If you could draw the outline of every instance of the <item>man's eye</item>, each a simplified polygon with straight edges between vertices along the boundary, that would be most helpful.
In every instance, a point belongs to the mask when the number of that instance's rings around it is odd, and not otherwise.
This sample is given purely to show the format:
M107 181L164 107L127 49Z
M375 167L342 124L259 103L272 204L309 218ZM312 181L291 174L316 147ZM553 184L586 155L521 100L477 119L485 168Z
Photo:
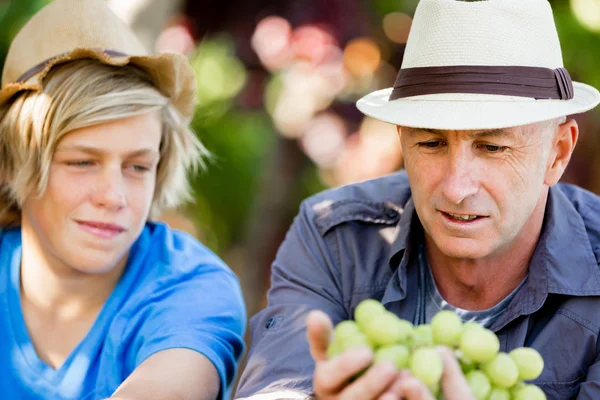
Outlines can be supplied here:
M418 144L420 145L418 146L427 148L432 149L436 148L442 145L444 143L441 141L430 141L428 142L422 142Z
M491 145L485 145L481 146L488 152L493 153L498 153L503 152L506 148L505 146Z

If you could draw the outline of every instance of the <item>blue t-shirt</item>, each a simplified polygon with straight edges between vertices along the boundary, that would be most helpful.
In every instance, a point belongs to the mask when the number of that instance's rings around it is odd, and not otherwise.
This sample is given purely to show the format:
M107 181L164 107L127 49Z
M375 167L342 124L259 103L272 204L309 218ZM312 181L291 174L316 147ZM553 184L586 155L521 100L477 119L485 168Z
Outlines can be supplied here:
M243 336L246 322L246 313L238 280L228 267L214 254L190 236L170 229L162 223L148 223L133 246L124 273L88 333L58 369L54 369L38 358L31 341L23 318L20 297L21 230L17 228L0 231L0 398L25 400L50 399L94 400L108 398L136 367L153 354L169 348L188 348L202 353L215 365L221 380L220 399L229 398L232 383L236 373L237 363L244 350Z

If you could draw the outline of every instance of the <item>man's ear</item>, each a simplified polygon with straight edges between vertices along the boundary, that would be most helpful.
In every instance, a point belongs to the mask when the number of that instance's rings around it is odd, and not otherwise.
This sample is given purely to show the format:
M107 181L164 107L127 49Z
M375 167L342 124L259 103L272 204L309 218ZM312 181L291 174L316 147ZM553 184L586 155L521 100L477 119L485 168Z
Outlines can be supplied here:
M552 142L552 146L544 183L549 186L556 184L560 179L564 172L569 162L577 141L579 134L578 126L576 120L570 119L558 126L553 134Z

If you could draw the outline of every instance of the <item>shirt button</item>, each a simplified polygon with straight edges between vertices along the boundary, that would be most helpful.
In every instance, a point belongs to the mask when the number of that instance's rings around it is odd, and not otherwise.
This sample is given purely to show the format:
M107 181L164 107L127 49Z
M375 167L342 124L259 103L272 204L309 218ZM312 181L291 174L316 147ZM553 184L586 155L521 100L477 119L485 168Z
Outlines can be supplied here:
M394 219L398 217L398 212L392 209L386 209L384 213L384 215L391 219Z

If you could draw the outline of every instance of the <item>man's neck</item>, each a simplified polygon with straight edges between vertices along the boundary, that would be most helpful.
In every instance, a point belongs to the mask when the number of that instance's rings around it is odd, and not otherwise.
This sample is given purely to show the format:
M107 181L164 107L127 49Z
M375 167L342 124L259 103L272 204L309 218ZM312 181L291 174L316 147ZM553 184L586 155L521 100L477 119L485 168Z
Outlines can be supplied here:
M449 257L443 254L435 244L429 235L425 234L425 240L430 267L440 294L446 301L456 307L473 311L489 309L497 304L512 292L527 276L530 262L538 242L541 232L547 198L544 196L537 205L531 217L510 245L502 251L484 259L460 259Z

